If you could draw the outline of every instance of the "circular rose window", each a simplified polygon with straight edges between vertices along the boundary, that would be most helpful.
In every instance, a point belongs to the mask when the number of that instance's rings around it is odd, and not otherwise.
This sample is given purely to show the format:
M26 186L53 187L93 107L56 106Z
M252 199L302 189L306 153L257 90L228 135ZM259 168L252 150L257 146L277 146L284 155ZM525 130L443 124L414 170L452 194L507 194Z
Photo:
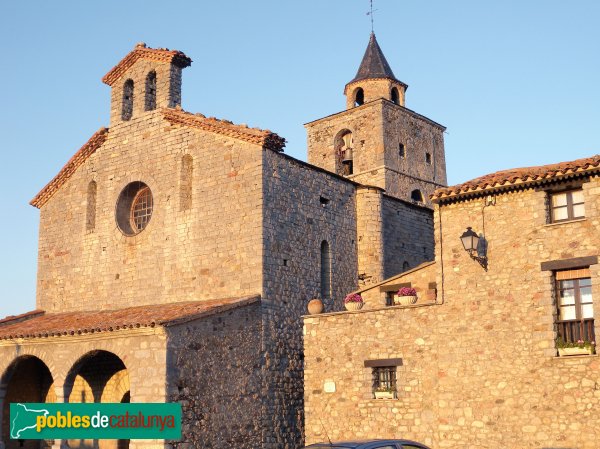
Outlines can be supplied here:
M153 199L152 192L146 184L138 181L128 184L119 195L116 208L116 219L118 227L125 235L132 236L137 234L143 230L149 224L153 210Z

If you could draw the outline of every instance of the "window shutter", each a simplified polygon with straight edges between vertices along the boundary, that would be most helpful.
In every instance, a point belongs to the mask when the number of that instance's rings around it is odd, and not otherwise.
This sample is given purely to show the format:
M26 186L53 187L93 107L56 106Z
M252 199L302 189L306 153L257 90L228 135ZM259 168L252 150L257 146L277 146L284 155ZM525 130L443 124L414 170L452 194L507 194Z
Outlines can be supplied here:
M587 278L591 277L589 267L587 268L583 268L570 270L558 271L556 273L556 280L560 281L563 280L569 280L574 279Z

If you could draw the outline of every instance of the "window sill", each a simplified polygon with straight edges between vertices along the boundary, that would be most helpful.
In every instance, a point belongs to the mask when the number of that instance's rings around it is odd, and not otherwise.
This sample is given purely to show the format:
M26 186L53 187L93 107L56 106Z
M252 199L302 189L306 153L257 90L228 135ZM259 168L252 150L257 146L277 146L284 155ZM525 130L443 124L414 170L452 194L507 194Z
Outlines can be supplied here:
M594 358L598 357L598 354L582 354L580 355L573 355L563 356L557 355L552 358L554 359L578 360L589 358Z
M545 227L549 227L562 225L566 224L575 223L586 221L587 221L587 217L583 217L585 218L580 218L571 220L567 220L558 222L549 223L545 224Z

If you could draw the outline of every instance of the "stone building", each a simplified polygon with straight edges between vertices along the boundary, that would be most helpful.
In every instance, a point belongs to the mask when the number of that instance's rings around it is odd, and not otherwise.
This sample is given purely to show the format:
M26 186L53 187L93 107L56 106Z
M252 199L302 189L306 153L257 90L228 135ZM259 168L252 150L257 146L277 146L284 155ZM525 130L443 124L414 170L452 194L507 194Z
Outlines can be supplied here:
M598 264L600 225L600 155L585 159L545 166L502 171L454 187L437 189L431 198L435 205L435 260L360 290L366 302L361 311L329 313L305 318L305 405L307 442L340 438L395 437L412 438L436 448L487 449L502 447L598 449L600 438L600 361L591 349L600 330L594 316L600 316L600 268ZM385 306L401 287L415 288L420 299L413 305ZM467 240L475 234L479 237L479 244L467 252L460 238Z
M183 412L183 441L100 441L100 447L154 447L227 449L297 448L303 440L303 368L302 317L309 299L321 295L328 311L340 310L342 296L362 286L372 285L433 257L433 212L427 195L446 183L442 126L404 107L405 84L395 78L373 34L356 77L346 86L347 110L307 124L309 164L283 154L285 140L274 133L182 111L182 72L192 60L181 52L138 45L102 78L111 89L110 127L98 130L30 203L40 210L37 310L0 321L0 365L1 433L4 448L22 447L20 442L8 439L9 402L147 402L180 401ZM23 447L97 447L97 441L26 442Z

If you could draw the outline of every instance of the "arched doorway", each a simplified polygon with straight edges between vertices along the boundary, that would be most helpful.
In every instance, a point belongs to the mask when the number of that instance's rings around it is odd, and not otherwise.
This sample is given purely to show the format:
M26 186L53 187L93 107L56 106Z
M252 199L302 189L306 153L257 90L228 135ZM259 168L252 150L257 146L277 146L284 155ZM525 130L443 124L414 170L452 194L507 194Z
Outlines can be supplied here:
M107 351L98 350L87 353L74 364L66 378L64 387L65 397L65 402L91 402L95 403L122 402L130 402L130 388L128 371L123 361L116 355ZM68 446L73 449L125 449L129 447L129 440L67 440Z
M53 386L53 379L49 369L43 361L34 356L21 356L14 360L2 376L0 383L0 391L3 396L2 409L2 439L6 449L44 449L52 447L52 441L40 440L10 440L10 403L29 403L56 402L56 396Z

